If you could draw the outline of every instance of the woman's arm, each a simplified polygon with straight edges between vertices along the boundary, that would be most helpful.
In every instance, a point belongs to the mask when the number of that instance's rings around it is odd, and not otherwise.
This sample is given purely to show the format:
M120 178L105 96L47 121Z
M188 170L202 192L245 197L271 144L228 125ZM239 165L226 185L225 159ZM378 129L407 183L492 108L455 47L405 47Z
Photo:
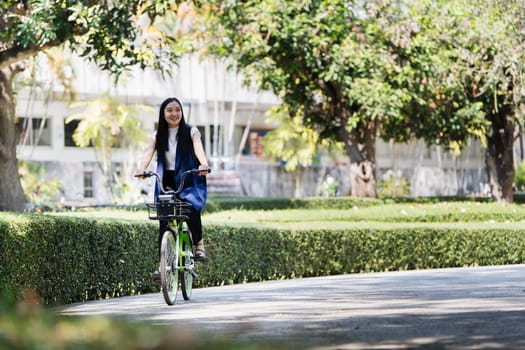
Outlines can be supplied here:
M201 135L200 132L195 132L192 138L194 149L195 155L199 161L200 164L199 169L206 170L208 170L209 166L208 167L208 162L204 149L201 139ZM207 175L208 171L203 171L205 172L198 173L201 175Z
M148 167L152 159L155 152L156 139L154 138L153 137L145 153L140 162L139 167L134 174L137 175L144 173Z

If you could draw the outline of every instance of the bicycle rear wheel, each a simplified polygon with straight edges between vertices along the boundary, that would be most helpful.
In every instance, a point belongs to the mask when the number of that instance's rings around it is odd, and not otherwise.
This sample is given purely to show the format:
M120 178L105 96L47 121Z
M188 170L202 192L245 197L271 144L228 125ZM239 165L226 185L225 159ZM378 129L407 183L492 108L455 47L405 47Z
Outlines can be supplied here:
M168 230L163 235L161 245L161 261L160 268L162 292L165 300L168 305L172 305L175 304L177 293L179 273L177 267L179 259L179 255L178 242L179 236Z
M183 239L182 244L182 259L181 269L179 272L179 276L181 284L181 289L184 300L188 300L191 298L193 281L193 273L194 263L192 249L191 244Z

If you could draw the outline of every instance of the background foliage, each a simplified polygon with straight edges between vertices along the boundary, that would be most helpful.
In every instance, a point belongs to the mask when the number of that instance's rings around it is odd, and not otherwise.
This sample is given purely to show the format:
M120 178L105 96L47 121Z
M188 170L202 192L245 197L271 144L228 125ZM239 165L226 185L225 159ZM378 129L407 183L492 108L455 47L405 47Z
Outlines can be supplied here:
M515 177L514 181L515 181L516 190L521 192L525 191L525 161L521 161L523 162L520 162L516 169Z
M60 209L63 205L61 202L61 197L63 193L62 185L58 179L45 179L45 173L46 169L43 164L35 162L25 162L21 161L19 169L20 177L24 192L32 208L36 210L41 210Z
M493 196L499 201L512 202L513 158L512 150L515 125L522 124L524 49L523 2L516 1L471 0L462 2L442 0L438 1L373 0L364 2L341 0L307 0L303 1L277 0L259 0L243 2L208 1L196 1L202 17L201 26L207 28L204 45L207 53L232 60L237 68L262 89L271 91L281 98L283 105L273 110L274 117L283 120L282 115L288 115L282 129L268 134L267 146L275 146L268 155L285 160L289 171L301 164L311 164L320 147L337 146L344 149L353 169L352 196L375 196L375 188L376 137L399 143L421 138L428 144L442 145L445 149L459 152L471 137L479 138L487 148L487 169ZM359 176L366 177L369 186L359 191ZM358 173L369 166L373 171Z

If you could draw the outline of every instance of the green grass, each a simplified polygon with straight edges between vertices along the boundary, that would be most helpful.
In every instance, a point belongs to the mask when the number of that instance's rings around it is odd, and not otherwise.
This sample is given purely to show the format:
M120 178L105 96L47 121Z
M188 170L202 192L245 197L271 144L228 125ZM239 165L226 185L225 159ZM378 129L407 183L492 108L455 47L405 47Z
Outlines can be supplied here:
M361 208L357 207L345 210L339 209L291 209L266 211L268 210L254 210L250 211L240 210L231 210L211 213L204 216L203 221L217 224L221 223L244 224L260 224L303 223L307 222L314 223L324 223L343 222L347 223L364 222L415 222L425 223L434 222L438 223L449 222L479 222L484 223L507 222L525 223L525 206L516 204L503 206L494 203L456 202L447 202L434 204L389 204Z
M221 225L276 228L289 229L338 229L359 228L374 223L374 227L382 227L382 222L385 227L392 228L398 225L407 225L407 227L419 226L423 227L434 224L440 224L448 227L447 223L451 225L459 225L464 228L482 225L514 229L523 229L525 225L525 205L519 204L502 205L494 203L466 202L413 203L395 203L361 207L355 206L350 209L297 209L253 210L235 209L225 210L203 214L203 225ZM102 220L123 220L149 223L156 225L155 221L149 220L146 209L130 210L106 208L102 209L91 209L68 212L51 213L46 215L70 216Z
M232 209L203 214L203 221L214 223L245 223L249 224L301 222L357 222L366 221L389 222L450 222L471 221L488 223L493 221L500 222L525 222L525 205L519 204L502 205L494 203L466 202L442 202L438 203L397 203L360 207L355 206L350 209L296 209L254 210ZM112 219L138 221L148 221L146 209L141 209L132 211L128 210L104 208L105 209L91 209L68 212L51 213L47 215L71 216L87 218Z

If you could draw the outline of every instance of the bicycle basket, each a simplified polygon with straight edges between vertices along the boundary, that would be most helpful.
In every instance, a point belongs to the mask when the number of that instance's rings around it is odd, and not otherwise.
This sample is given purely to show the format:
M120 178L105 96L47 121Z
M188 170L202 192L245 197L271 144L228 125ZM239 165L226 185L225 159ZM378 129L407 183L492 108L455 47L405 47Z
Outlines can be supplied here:
M178 200L171 200L166 202L146 203L148 209L148 213L149 219L156 220L185 220L189 218L191 205L190 203L185 202Z

